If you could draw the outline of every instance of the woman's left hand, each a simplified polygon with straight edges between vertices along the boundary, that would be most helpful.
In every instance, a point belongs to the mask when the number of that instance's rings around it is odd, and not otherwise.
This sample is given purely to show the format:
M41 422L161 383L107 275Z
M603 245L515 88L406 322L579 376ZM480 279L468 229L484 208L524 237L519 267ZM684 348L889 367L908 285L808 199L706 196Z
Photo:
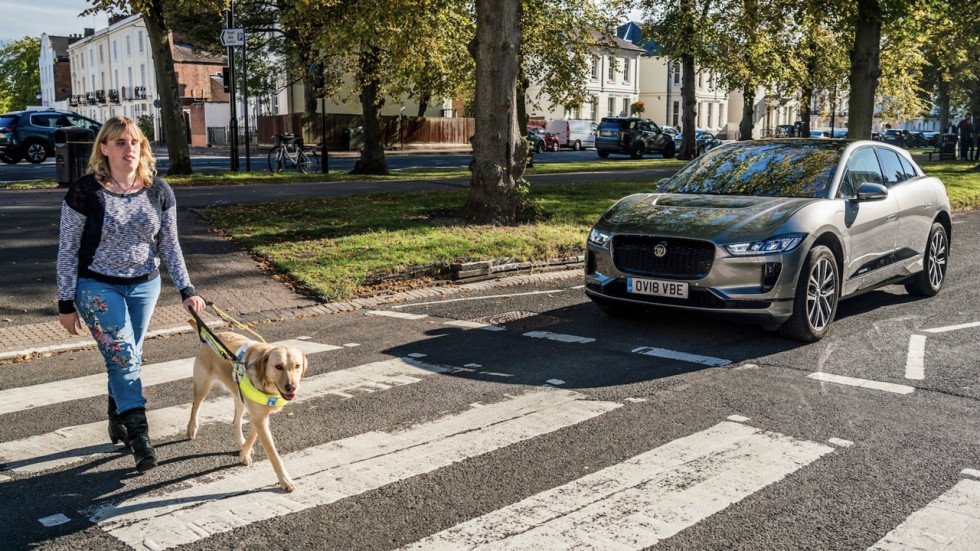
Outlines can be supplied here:
M206 302L199 296L191 296L183 301L183 306L190 311L197 313L203 311L206 307Z

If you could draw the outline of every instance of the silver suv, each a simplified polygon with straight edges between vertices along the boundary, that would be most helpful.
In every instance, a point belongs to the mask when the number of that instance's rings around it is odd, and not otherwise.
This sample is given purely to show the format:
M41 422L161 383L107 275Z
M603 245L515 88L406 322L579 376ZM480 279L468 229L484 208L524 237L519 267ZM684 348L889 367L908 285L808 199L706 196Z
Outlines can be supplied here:
M14 164L25 158L32 163L41 163L54 153L54 133L58 128L69 127L78 127L91 131L93 140L102 125L95 121L72 112L51 110L40 110L38 111L21 111L11 112L0 115L0 160L9 164Z

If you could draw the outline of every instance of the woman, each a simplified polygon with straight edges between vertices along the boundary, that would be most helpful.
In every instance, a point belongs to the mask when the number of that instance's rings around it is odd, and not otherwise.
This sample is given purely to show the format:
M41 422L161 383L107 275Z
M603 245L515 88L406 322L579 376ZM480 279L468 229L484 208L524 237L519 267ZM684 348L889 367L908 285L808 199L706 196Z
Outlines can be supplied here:
M205 308L204 300L197 296L188 276L177 235L175 197L168 184L156 177L155 162L147 139L132 119L117 116L108 120L98 133L89 162L89 172L70 187L62 204L57 270L59 322L70 334L78 335L84 318L104 358L108 375L109 435L113 443L121 442L133 452L137 469L141 474L157 465L156 455L150 443L140 378L143 342L160 290L159 264L162 260L181 293L184 307L199 312Z

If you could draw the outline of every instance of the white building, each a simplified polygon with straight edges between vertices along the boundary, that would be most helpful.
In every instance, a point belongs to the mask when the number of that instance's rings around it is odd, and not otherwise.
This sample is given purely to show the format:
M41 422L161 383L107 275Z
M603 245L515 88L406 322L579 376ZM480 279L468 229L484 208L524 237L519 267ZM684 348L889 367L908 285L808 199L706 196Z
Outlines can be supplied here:
M632 116L631 105L639 99L641 71L639 60L644 50L627 41L617 37L612 39L615 45L611 50L597 48L594 52L586 81L585 93L589 99L583 106L566 106L555 103L542 89L541 85L533 83L526 90L527 104L527 113L532 121L541 122L566 119L587 119L598 122L603 116ZM648 117L649 109L644 115Z
M68 48L71 37L50 36L43 32L40 41L39 70L41 91L40 105L45 108L55 108L61 110L66 110L68 106L68 100L72 93Z

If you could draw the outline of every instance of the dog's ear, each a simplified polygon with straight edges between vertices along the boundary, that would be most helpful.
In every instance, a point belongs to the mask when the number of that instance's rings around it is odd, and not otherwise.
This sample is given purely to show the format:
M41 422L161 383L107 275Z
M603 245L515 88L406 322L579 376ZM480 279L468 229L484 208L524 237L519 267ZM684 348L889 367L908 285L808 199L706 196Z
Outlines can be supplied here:
M255 370L260 380L263 389L270 379L267 372L269 363L269 355L272 349L263 351L263 353L259 355L255 362Z
M308 367L308 361L306 356L304 352L301 356L302 358L302 368L301 375L300 379L304 378Z

